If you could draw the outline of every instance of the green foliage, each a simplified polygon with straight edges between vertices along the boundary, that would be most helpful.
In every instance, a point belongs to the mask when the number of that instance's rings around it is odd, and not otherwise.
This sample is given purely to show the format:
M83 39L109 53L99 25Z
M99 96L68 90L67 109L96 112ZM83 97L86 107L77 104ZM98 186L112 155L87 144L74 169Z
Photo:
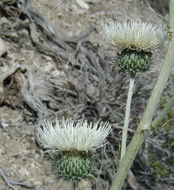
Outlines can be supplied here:
M159 181L163 179L163 178L170 177L171 172L170 168L169 168L162 163L163 162L159 160L155 160L157 161L151 162L151 165L153 169L153 175L154 175L156 180Z
M170 163L169 165L165 165L167 164L163 162L163 161L156 158L155 157L153 153L151 153L150 149L146 149L146 153L147 153L149 158L148 163L151 167L153 170L153 176L155 177L156 181L161 181L165 178L171 177L170 176L172 171L171 170Z
M149 67L152 61L151 55L152 55L151 53L143 51L139 51L135 50L125 49L119 55L118 53L118 58L117 62L120 69L120 71L126 72L127 70L133 77L136 73L137 72L144 72L150 69L149 68Z
M83 179L93 176L95 169L95 163L90 155L83 153L68 152L64 152L64 153L56 157L54 163L54 169L56 172L58 176L70 181L77 182L81 181Z

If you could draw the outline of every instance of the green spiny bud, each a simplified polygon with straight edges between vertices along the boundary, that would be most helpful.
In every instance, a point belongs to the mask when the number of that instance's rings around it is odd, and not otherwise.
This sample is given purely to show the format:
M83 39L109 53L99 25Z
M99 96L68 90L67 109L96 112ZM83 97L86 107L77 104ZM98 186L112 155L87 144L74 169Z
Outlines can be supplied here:
M149 67L152 61L152 53L143 51L140 51L128 49L124 49L118 56L117 62L120 69L120 71L126 72L127 71L133 76L135 76L136 72L144 72L150 69L149 68Z
M90 155L83 153L65 152L64 153L59 155L55 158L54 165L54 169L58 175L58 176L70 181L77 182L81 181L81 180L89 177L93 175L95 170L95 163Z

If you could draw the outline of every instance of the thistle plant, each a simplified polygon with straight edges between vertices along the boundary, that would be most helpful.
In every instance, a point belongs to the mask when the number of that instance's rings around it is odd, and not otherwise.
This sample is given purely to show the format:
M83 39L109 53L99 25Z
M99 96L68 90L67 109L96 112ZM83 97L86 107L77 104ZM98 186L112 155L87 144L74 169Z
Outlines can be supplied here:
M111 22L104 27L104 31L106 38L112 46L119 49L119 51L117 54L117 64L119 67L120 72L128 72L130 75L130 80L128 93L126 107L125 117L123 130L122 134L121 157L122 160L124 156L126 151L127 133L128 129L130 113L132 97L134 85L134 79L137 72L143 72L148 71L150 66L152 62L152 56L153 50L160 46L163 42L166 35L166 31L164 26L159 26L147 23L140 22L136 21L129 22L122 22L124 23L119 22L113 23L115 22Z
M43 122L39 127L37 137L42 146L55 154L56 154L53 166L55 171L59 177L61 177L66 180L73 182L74 186L74 189L78 189L78 184L82 179L86 179L94 175L96 164L95 160L93 158L93 154L95 150L102 146L106 143L106 139L107 135L111 132L111 126L107 123L101 124L99 121L95 123L89 123L89 125L87 121L80 120L76 121L69 119L65 120L64 118L60 121L56 120L55 123L48 121Z
M143 72L148 71L150 66L152 62L152 54L153 50L160 46L163 43L166 32L165 27L161 25L161 26L154 25L149 23L145 23L136 21L132 21L128 22L122 22L124 23L119 22L113 23L115 22L110 22L108 26L107 24L104 28L105 35L110 44L115 47L120 49L120 53L117 54L117 63L119 67L120 71L125 72L127 72L126 71L130 73L131 77L134 77L137 72Z
M163 91L167 81L171 73L174 64L174 53L173 55L174 49L174 1L170 0L169 3L169 17L170 15L169 24L169 28L170 40L167 53L165 58L164 63L160 72L158 78L151 95L145 110L135 133L133 136L132 140L131 140L123 158L122 158L118 168L111 187L110 190L121 190L122 187L126 177L133 162L146 137L147 135L148 134L144 132L150 130L154 127L157 128L162 120L164 119L166 115L174 104L174 103L173 99L171 99L164 109L157 117L154 121L153 116L158 104ZM165 31L161 30L163 35L161 36L165 36Z

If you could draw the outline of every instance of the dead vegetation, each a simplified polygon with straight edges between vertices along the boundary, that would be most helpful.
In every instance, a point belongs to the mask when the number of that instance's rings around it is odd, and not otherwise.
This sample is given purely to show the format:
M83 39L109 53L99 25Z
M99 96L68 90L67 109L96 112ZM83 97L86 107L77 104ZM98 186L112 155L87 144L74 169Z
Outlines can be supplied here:
M108 121L113 125L113 130L108 139L108 143L103 150L97 151L97 157L100 161L98 174L92 183L93 189L108 189L111 183L118 164L119 147L121 139L120 134L123 124L128 78L126 74L121 74L113 64L114 60L107 56L103 47L95 45L87 39L88 35L94 30L94 28L79 37L75 37L70 39L66 39L56 32L49 22L37 12L32 7L29 0L1 0L0 5L0 14L1 18L0 27L0 37L9 45L9 49L0 57L0 69L1 73L0 78L0 103L1 107L6 106L12 109L22 112L24 121L35 124L45 118L50 119L65 117L71 117L75 119L85 118L89 121L95 121L100 118L103 121ZM129 132L130 139L141 116L154 83L156 76L155 72L146 74L137 75L137 83L134 92L131 119L131 128ZM139 153L133 166L132 173L124 187L126 189L154 189L159 186L154 180L150 166L146 161L147 156L143 148ZM152 147L157 151L163 152L164 150L160 148L160 141L149 138L144 146ZM36 55L41 56L40 62L34 59ZM1 173L1 177L6 176ZM173 183L172 179L169 184ZM1 127L3 123L1 119Z

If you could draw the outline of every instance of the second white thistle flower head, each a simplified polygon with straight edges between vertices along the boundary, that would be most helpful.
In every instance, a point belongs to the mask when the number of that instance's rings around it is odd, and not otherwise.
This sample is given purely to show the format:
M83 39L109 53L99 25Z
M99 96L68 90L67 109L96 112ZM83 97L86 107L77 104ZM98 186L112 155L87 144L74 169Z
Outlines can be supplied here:
M103 145L107 136L111 131L111 126L107 123L103 124L99 124L99 120L97 123L89 123L88 125L87 121L79 120L80 121L75 121L71 119L70 119L65 120L64 117L61 122L57 120L54 126L52 122L48 121L43 122L41 126L39 126L37 136L39 141L44 147L52 150L63 151L93 151Z
M153 24L136 21L131 21L129 22L122 22L124 23L118 22L111 22L107 25L104 26L104 32L107 39L111 45L115 47L119 47L125 49L132 49L141 50L149 52L160 46L164 40L164 39L166 35L166 31L164 26L153 25Z

